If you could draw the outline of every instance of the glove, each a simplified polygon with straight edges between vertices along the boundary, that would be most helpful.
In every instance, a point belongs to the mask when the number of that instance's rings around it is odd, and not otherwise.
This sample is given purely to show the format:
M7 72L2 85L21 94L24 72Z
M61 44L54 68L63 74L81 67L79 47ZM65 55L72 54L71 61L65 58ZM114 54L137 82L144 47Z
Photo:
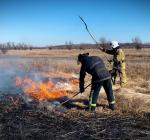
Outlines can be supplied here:
M80 87L80 91L82 94L85 90L84 87Z

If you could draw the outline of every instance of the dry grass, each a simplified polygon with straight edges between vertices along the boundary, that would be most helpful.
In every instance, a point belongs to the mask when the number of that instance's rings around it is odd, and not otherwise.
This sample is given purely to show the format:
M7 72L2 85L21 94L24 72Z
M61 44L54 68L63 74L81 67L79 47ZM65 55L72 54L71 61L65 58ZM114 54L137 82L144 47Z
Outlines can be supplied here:
M128 78L134 81L136 81L140 79L142 79L146 81L150 80L150 63L144 63L144 62L141 64L133 64L135 63L129 64L131 63L127 64L127 69L126 70Z
M38 71L53 72L59 72L59 71L63 72L74 73L79 74L80 65L79 67L76 62L78 54L82 52L90 52L91 55L96 55L102 57L105 62L106 66L110 68L110 66L107 62L102 52L98 50L92 49L94 50L83 50L85 51L77 50L52 50L44 49L42 50L15 50L17 51L12 50L8 52L7 57L8 61L4 61L2 56L1 55L0 65L7 65L7 67L11 66L14 67L14 66L19 69L21 68L27 71L34 70ZM138 51L134 49L125 49L127 67L126 68L127 77L129 82L128 88L133 88L137 86L144 88L150 88L149 86L150 76L150 64L147 60L148 57L149 59L150 49L143 49ZM112 56L108 55L107 55L109 59ZM143 57L138 57L141 55Z
M30 69L34 68L40 71L55 72L64 72L71 73L75 73L79 71L79 66L77 66L77 62L72 60L62 60L64 59L60 60L50 60L46 58L42 60L35 60L31 61L31 64L32 68Z
M37 104L34 104L34 107L30 108L26 107L22 99L20 97L20 101L16 107L7 97L4 96L2 101L0 103L0 139L4 140L7 139L13 139L18 140L22 139L24 140L28 139L30 140L39 139L43 139L47 140L51 139L62 140L71 139L69 140L76 139L97 139L95 140L102 139L147 139L149 136L149 131L150 119L149 121L150 114L146 113L139 115L128 112L122 114L115 112L110 112L103 110L103 112L93 113L78 110L74 109L71 109L66 112L49 111L45 109L41 109L37 108ZM12 97L15 98L15 95ZM126 106L123 107L126 108Z
M143 88L150 88L150 82L144 81L142 83L141 81L140 87Z
M148 139L150 135L149 122L150 115L148 111L150 104L144 102L144 92L142 95L142 99L137 97L136 92L144 91L147 95L150 93L146 93L150 88L150 84L148 80L150 80L150 63L147 61L149 58L150 49L144 49L136 53L137 50L130 49L125 51L127 55L127 76L129 80L129 84L127 89L122 92L118 91L114 89L114 93L116 98L116 105L117 109L113 112L107 109L107 100L104 91L101 91L98 101L99 105L96 113L90 113L83 110L79 110L75 108L71 109L64 113L60 112L50 111L44 109L42 110L36 107L28 110L23 107L24 103L21 103L17 106L13 106L12 102L8 101L7 102L8 98L0 102L0 139L62 139L129 139ZM1 55L0 65L6 65L6 68L14 67L17 69L23 69L27 71L36 70L34 71L57 72L64 72L75 73L78 75L80 67L76 65L77 56L80 50L33 50L31 51L28 50L24 51L9 51L7 54L7 61ZM84 50L84 52L89 52L93 55L102 56L107 64L106 60L101 52L96 50ZM90 88L82 95L78 95L76 99L88 99ZM130 98L126 96L128 89L132 90L131 94L133 93L135 97ZM90 77L89 76L85 79L90 82ZM136 87L140 87L142 89L136 89ZM13 59L17 56L17 58Z
M142 113L141 113L143 110L143 104L144 104L143 100L138 98L139 99L135 98L137 97L129 99L125 97L122 95L118 95L117 97L116 95L116 99L117 105L116 103L117 107L117 110L115 110L119 113L120 113L124 114L129 113L133 115L142 115Z
M15 50L9 51L10 52L6 55L11 56L18 56L31 59L31 61L26 63L22 63L24 64L22 65L28 69L34 69L32 68L39 70L51 71L56 70L56 71L73 72L78 73L79 69L79 68L76 63L77 57L79 53L84 52L90 52L91 55L95 55L99 56L103 58L107 66L108 66L108 64L103 54L98 50L86 50L82 51L78 50L49 50L46 49L42 50L29 50L21 51L23 50L13 51ZM145 80L149 80L150 74L150 64L148 60L149 60L150 56L149 57L150 51L150 49L143 49L138 51L134 49L126 49L125 51L126 55L127 65L127 70L126 68L128 78L132 80L137 80L135 79L141 78ZM110 54L106 56L109 58L111 58Z

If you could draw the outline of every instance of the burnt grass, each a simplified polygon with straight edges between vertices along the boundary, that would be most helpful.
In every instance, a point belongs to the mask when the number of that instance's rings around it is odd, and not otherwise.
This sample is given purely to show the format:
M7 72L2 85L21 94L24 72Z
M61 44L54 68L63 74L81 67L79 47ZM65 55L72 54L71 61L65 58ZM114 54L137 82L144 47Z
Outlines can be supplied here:
M69 109L64 112L53 111L49 111L43 108L38 108L36 103L29 107L25 106L24 100L20 97L11 96L7 96L1 98L0 105L0 139L3 140L51 140L76 140L80 139L85 140L114 139L150 139L150 114L146 113L140 114L125 113L123 114L115 112L108 111L92 113L83 110L73 109Z

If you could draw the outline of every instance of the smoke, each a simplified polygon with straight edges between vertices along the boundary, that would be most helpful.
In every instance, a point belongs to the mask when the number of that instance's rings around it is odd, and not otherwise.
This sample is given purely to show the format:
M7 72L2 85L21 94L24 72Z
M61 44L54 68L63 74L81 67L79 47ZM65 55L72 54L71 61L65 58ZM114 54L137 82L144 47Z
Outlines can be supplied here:
M23 60L16 57L8 58L6 56L4 57L0 57L0 94L5 94L10 93L15 94L18 90L15 84L15 80L16 76L18 76L22 77L28 75L32 73L32 70L28 70L28 72L25 68L25 65L29 65L26 63L28 62L22 61ZM37 80L38 80L38 77L34 78Z
M39 99L46 98L56 98L60 97L65 96L70 92L74 91L78 83L78 79L73 76L74 75L68 74L68 75L64 73L59 74L57 73L52 73L50 74L46 72L42 72L41 70L37 70L35 66L31 65L33 64L32 62L36 59L32 59L17 57L12 57L11 59L9 55L9 58L0 58L0 95L7 94L20 94L27 93L28 95L32 95L33 97L37 97L37 92L38 94ZM16 84L18 80L19 84ZM47 95L50 91L51 95L49 94ZM52 84L54 86L51 86L51 82Z

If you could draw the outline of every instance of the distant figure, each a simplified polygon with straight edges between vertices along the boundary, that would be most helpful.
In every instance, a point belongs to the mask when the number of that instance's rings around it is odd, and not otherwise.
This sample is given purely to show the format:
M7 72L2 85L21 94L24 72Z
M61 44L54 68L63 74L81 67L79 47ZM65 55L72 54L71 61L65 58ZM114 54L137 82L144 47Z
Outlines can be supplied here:
M104 87L107 96L108 104L109 102L109 107L112 111L113 110L115 109L114 104L115 104L115 100L113 94L112 86L111 81L111 76L109 72L106 68L101 58L100 58L96 56L89 56L89 53L85 53L87 54L79 54L78 57L78 64L82 63L81 64L80 75L79 81L79 85L80 91L82 94L84 91L84 79L87 71L91 76L92 74L92 85L90 94L89 99L89 103L88 110L91 111L95 111L96 107L96 105L99 93L102 86Z
M113 60L112 58L113 65L112 72L115 76L114 78L114 82L113 82L115 85L115 80L118 72L120 76L120 83L121 87L125 87L125 86L127 82L126 78L126 74L125 70L126 68L125 64L126 66L125 61L125 55L123 51L120 47L118 42L117 41L113 41L110 43L111 49L104 49L102 50L108 54L114 55L113 56Z

